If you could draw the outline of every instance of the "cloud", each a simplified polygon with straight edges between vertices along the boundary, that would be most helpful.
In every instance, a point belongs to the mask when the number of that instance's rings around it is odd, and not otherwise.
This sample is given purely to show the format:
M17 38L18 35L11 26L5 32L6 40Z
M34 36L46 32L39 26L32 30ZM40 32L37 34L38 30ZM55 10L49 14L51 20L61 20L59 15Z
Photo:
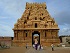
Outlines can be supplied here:
M0 13L0 16L11 16L9 17L14 16L12 17L17 16L14 18L18 18L21 17L22 14L25 8L26 2L32 2L32 0L20 0L22 1L18 0L0 0L0 11L3 13Z
M0 36L14 36L13 33L14 35L12 28L13 28L15 23L16 23L17 19L20 18L23 13L24 9L25 9L25 5L27 5L24 3L28 2L32 2L32 0L0 0L0 13L1 11L0 16Z
M13 31L10 26L6 25L0 24L0 36L13 36Z
M70 26L69 28L70 24L70 8L69 10L70 6L69 7L70 3L70 0L60 0L62 1L58 0L54 0L54 1L48 3L47 6L49 12L51 16L52 17L53 17L58 24L59 28L60 28L59 32L59 36L60 35L64 34L62 35L66 34L64 35L69 34L70 34Z
M55 18L59 25L68 24L70 24L70 12L68 11L61 11L61 12L56 14L55 17Z
M60 29L59 35L60 33L60 35L63 34L70 34L70 26L69 28L70 24L70 8L69 10L70 6L69 7L70 4L70 0L60 0L62 1L58 0L0 0L0 13L1 11L0 16L0 35L12 35L13 37L13 33L12 28L13 28L15 23L16 23L17 19L21 17L25 9L26 2L31 2L29 3L34 2L46 2L47 8L47 9L49 12L51 16L52 18L53 16L56 22L57 22Z
M70 25L69 24L65 24L63 25L59 25L60 28L59 35L70 35L70 26L69 28Z
M15 18L18 17L16 18L20 17L24 9L25 8L21 6L23 5L23 6L25 5L20 3L20 1L18 4L18 1L15 1L11 0L13 1L6 0L8 1L2 0L4 1L0 1L0 8L2 11L2 13L0 13L2 17L3 16L7 16L8 17L9 15L9 19L12 15L13 17L16 16Z
M59 31L59 35L69 35L70 33L70 28L63 28L63 29Z

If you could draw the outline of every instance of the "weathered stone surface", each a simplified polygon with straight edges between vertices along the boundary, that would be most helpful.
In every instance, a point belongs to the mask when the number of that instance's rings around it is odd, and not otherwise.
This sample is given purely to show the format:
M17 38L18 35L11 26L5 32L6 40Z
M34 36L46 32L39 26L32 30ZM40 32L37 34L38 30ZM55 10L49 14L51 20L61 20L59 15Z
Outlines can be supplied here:
M60 43L60 41L58 37L59 28L57 24L54 19L55 18L52 18L49 14L47 10L46 3L26 3L26 7L24 13L23 13L21 18L17 20L17 23L15 24L13 29L14 33L13 45L17 45L20 46L18 45L24 46L27 42L29 46L32 45L33 40L33 36L34 34L38 34L39 36L38 40L39 38L39 44L41 44L45 46L46 44L46 46L52 44L52 43L56 44L56 45Z

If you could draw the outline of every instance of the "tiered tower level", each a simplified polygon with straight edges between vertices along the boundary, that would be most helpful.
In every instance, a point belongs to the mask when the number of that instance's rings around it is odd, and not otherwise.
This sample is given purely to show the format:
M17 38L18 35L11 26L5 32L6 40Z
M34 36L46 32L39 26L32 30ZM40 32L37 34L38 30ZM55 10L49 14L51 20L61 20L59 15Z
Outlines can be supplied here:
M45 46L50 46L52 43L56 45L60 43L60 41L58 37L58 35L59 29L57 24L54 19L55 18L52 18L47 10L46 3L26 3L26 5L25 10L20 19L17 20L17 23L14 24L14 29L13 27L14 34L13 45L18 46L25 46L25 45L27 42L30 47L33 43L34 41L34 35L37 34L39 35L38 42L39 40L39 44L41 44Z

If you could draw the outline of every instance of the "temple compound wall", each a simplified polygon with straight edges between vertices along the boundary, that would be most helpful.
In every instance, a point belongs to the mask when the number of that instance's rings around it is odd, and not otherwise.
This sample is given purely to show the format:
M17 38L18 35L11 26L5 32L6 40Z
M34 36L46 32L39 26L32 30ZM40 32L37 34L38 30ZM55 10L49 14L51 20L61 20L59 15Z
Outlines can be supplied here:
M1 37L0 35L0 46L4 45L7 46L12 46L12 38L14 37Z
M57 23L55 22L54 18L52 18L47 10L47 8L46 3L26 3L26 5L25 10L20 19L17 20L17 23L14 24L14 29L13 27L14 34L13 45L16 46L25 46L26 42L29 46L33 46L31 45L34 44L34 40L36 35L37 35L38 41L38 43L43 45L44 46L50 46L52 43L56 45L60 43L60 41L58 37L59 28Z

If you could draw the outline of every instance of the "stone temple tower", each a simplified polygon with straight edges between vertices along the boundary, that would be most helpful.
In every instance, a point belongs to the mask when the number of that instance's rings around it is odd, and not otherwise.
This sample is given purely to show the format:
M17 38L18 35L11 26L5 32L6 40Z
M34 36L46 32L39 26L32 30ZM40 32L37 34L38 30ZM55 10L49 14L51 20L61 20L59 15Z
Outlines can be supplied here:
M52 43L56 45L60 43L60 41L58 37L58 35L59 29L57 24L54 19L55 18L52 18L47 10L47 8L46 3L26 3L26 5L25 10L20 19L17 20L17 23L14 24L14 28L13 29L14 33L14 37L13 41L12 41L14 46L25 46L25 45L27 42L29 46L33 46L31 45L34 44L35 40L36 37L38 41L38 44L42 44L44 46L50 46Z

